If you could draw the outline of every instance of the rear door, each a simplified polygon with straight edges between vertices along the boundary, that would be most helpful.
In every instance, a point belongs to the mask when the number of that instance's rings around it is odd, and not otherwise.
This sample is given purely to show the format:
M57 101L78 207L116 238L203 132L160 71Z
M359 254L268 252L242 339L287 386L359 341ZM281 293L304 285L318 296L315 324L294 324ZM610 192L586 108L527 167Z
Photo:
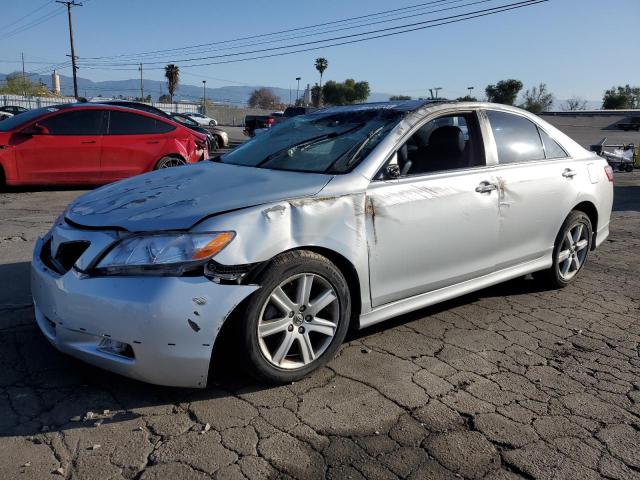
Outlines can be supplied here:
M487 110L486 114L494 137L499 165L494 170L498 186L499 202L499 230L498 269L537 259L545 255L551 255L555 238L567 214L577 202L580 182L586 174L548 134L525 116L510 112Z
M34 184L50 183L55 184L96 184L101 182L100 162L104 112L98 109L84 109L80 110L65 110L36 123L46 129L47 133L33 135L24 139L15 149L18 171L21 181Z
M103 138L103 151L101 159L101 165L104 182L110 182L152 170L165 152L165 146L168 138L167 133L176 128L156 117L118 110L109 110L107 134Z

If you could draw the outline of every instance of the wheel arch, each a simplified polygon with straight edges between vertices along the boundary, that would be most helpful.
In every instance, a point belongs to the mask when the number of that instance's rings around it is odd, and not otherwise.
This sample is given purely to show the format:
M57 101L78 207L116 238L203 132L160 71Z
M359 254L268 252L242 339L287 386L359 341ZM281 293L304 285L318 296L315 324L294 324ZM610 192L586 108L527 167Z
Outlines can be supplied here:
M593 229L592 235L593 239L591 249L595 249L595 236L598 230L598 211L596 205L590 201L586 200L577 204L572 210L580 211L587 215L591 222Z
M168 157L173 158L177 158L182 160L186 163L188 163L184 156L179 153L168 153L170 154L165 154L163 155L154 162L152 170L156 170L158 166L158 165L163 159Z

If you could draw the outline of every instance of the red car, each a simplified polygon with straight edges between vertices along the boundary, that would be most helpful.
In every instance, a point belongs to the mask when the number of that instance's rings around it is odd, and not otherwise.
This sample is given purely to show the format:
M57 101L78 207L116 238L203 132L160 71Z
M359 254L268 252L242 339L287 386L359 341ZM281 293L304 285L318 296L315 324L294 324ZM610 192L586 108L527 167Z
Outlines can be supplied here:
M14 185L35 184L103 184L156 169L176 166L199 161L208 157L205 137L170 120L144 112L122 107L85 103L54 106L29 111L0 122L0 184Z

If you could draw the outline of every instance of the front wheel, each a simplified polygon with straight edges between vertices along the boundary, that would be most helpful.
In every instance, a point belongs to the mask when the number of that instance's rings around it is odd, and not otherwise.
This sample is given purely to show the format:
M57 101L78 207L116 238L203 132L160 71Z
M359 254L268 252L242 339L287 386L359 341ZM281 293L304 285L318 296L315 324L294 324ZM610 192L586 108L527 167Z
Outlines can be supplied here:
M587 261L588 253L591 247L593 226L589 218L584 212L573 210L563 224L556 238L553 253L553 265L549 270L538 272L536 276L544 281L554 288L563 288L574 280Z
M345 278L333 263L321 255L307 251L292 251L276 257L260 279L261 289L255 293L248 303L241 332L243 349L247 354L249 372L260 380L272 383L286 383L299 380L326 363L335 353L345 338L350 318L350 294Z
M215 120L211 120L209 123L210 126L217 126L217 122Z
M166 156L160 159L156 165L155 169L157 170L165 168L169 168L179 166L185 165L186 163L182 158Z

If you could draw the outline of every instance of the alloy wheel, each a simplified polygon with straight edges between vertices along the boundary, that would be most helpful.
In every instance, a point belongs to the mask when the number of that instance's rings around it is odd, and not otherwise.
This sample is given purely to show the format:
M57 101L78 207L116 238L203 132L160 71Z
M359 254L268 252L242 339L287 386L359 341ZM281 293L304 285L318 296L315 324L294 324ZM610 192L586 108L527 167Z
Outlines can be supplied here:
M588 230L583 223L576 223L567 230L564 237L560 248L559 248L556 261L558 266L560 276L564 281L568 281L576 275L584 263L588 252L589 239L588 238Z
M160 164L159 168L170 168L185 165L185 162L181 159L173 157L170 157Z
M284 281L273 290L262 307L258 324L258 342L263 356L273 365L279 368L289 370L302 368L322 356L331 343L337 331L340 318L340 307L338 297L332 285L321 275L310 273L301 273L293 276Z

